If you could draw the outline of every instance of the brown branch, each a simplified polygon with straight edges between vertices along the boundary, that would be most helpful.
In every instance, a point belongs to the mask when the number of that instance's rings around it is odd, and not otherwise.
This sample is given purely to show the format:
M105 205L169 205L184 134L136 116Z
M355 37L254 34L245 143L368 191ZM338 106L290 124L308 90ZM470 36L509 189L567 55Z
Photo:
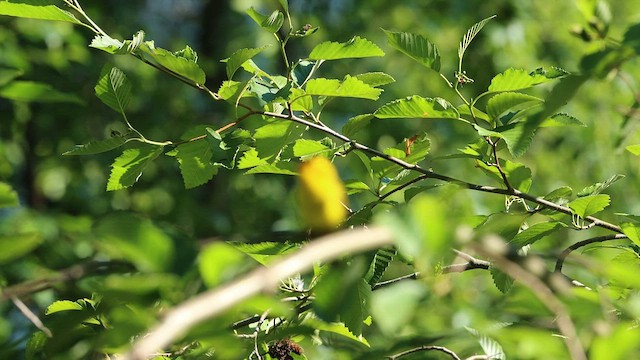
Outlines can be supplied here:
M122 261L88 261L86 263L75 265L60 271L58 274L45 278L26 282L4 288L0 292L0 302L10 299L14 297L18 298L51 288L60 283L76 281L89 275L102 273L123 272L128 272L134 270L133 266L130 263Z
M461 358L454 352L445 347L439 346L428 346L426 345L415 348L393 355L386 357L390 360L395 360L405 356L411 354L423 351L439 351L449 355L452 359L457 360L461 360Z
M558 257L555 267L555 272L561 272L564 263L569 254L575 250L580 248L594 243L603 242L611 240L616 240L629 238L623 234L610 234L607 235L586 239L573 244L565 249Z
M21 300L14 296L11 296L11 299L14 304L29 321L30 321L40 330L48 337L51 338L53 335L50 330L43 323L38 317L38 316L31 311Z
M575 326L565 305L559 300L551 289L537 276L526 270L518 264L508 259L501 254L495 252L481 246L474 246L478 252L484 256L491 257L495 266L520 283L529 288L532 292L556 317L556 321L558 329L562 335L572 360L587 360L586 354L582 345Z
M271 291L279 285L281 280L312 268L314 263L332 260L347 254L352 254L392 244L393 235L385 229L374 227L337 232L314 240L304 246L298 251L272 264L267 268L259 268L244 276L222 286L200 294L169 310L159 324L146 334L141 336L134 343L130 351L118 358L122 360L145 359L162 348L170 344L184 334L192 327L223 312L232 306L245 299L264 291Z

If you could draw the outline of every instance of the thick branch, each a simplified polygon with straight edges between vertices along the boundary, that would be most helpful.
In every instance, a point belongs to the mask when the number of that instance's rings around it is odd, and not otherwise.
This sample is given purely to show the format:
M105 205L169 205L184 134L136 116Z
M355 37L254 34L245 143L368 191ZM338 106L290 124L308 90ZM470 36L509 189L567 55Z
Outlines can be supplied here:
M134 344L130 352L120 357L120 360L145 359L182 336L193 326L203 321L219 314L241 301L261 292L271 290L277 287L282 280L312 268L314 263L332 260L347 254L351 254L392 244L392 234L381 228L371 227L367 229L362 228L334 233L312 241L293 254L271 265L267 268L259 268L244 276L232 282L220 287L203 293L187 301L168 311L162 321L147 334L140 337Z
M578 242L566 248L559 256L555 266L555 272L561 272L564 263L569 254L575 250L590 244L612 240L625 239L629 237L623 234L612 234L586 239Z

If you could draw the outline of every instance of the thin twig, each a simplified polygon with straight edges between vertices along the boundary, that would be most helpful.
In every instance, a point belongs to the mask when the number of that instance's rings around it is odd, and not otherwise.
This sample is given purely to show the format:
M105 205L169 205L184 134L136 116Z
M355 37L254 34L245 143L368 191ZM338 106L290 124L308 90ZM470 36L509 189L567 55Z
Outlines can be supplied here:
M122 261L88 261L86 263L75 265L60 271L58 274L45 278L26 282L7 287L0 290L0 302L15 297L22 297L51 288L59 283L75 281L89 275L119 272L129 272L135 269L130 263Z
M575 250L590 244L612 240L625 239L629 237L623 234L610 234L608 235L600 236L587 239L578 242L573 244L565 249L558 257L555 267L555 272L561 272L564 263L569 254Z
M414 184L423 180L428 179L428 175L421 175L414 179L384 194L379 197L378 201L383 201L388 197L395 193L404 189Z
M457 360L462 360L456 353L449 349L445 347L439 346L429 346L425 345L408 350L394 355L388 356L387 359L391 360L395 360L405 356L411 354L423 351L439 351L449 355L452 359Z
M135 341L130 351L118 358L122 360L145 359L162 348L170 344L192 327L223 312L235 304L261 292L272 290L278 286L282 280L301 272L308 271L316 262L323 262L335 259L347 254L352 254L392 244L393 236L389 231L376 227L342 231L318 238L304 246L298 251L272 264L267 268L259 268L236 280L220 287L200 294L169 310L158 325Z
M558 329L562 335L572 360L587 360L586 354L579 337L575 326L564 303L559 300L551 289L537 276L526 270L518 264L508 259L502 255L481 246L474 246L477 251L485 256L492 258L492 264L520 283L529 288L532 292L555 316Z
M52 333L34 313L18 298L14 296L9 296L14 304L28 320L29 320L40 330L48 337L50 338L54 335Z

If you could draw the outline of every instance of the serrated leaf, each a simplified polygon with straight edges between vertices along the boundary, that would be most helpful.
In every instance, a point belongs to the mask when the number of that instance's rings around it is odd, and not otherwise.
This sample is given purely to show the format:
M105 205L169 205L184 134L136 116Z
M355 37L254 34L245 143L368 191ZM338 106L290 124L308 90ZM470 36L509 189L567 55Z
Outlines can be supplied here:
M504 294L506 293L513 287L514 281L511 277L499 269L491 266L490 271L493 281L498 290Z
M300 139L295 141L293 148L293 153L295 157L302 157L310 155L315 155L329 150L329 148L323 144L321 142L307 139Z
M556 189L544 196L544 199L547 200L551 201L556 202L559 200L565 200L565 201L571 196L573 192L572 188L567 186L563 186Z
M255 130L253 137L255 140L255 146L260 158L268 160L274 159L279 155L285 146L301 137L305 130L304 126L292 122L282 121L274 121L263 126Z
M343 43L333 42L324 42L314 47L309 56L309 59L314 60L332 60L352 58L380 57L386 55L379 47L369 40L356 36L348 41Z
M310 95L307 94L304 90L297 88L291 88L290 91L289 101L291 105L291 110L296 111L301 111L310 112L313 107L313 101Z
M147 54L161 66L180 76L197 84L204 84L206 81L206 76L204 72L196 62L181 56L176 55L170 51L160 48L156 48L152 41L147 41L140 46L140 49Z
M471 27L466 33L459 45L458 52L460 68L461 71L461 66L464 55L468 47L474 38L489 21L496 17L496 15L492 16L484 19L478 22Z
M83 306L76 302L68 300L59 300L61 301L56 301L47 307L45 311L45 315L49 315L55 313L65 311L80 311L84 310Z
M498 137L504 140L511 155L515 157L518 157L525 153L531 143L537 129L528 127L520 122L518 123L513 123L498 127L493 130L488 130L476 125L474 125L480 136L493 136Z
M640 223L634 222L624 222L620 224L620 226L624 234L628 236L629 239L635 243L635 244L640 246Z
M425 38L420 35L406 32L395 32L382 29L387 36L389 45L390 45L426 67L438 72L440 71L440 55L437 46Z
M478 331L468 327L464 327L477 338L479 344L483 350L485 355L487 359L506 360L506 356L503 349L499 343L495 340L487 336L482 334ZM501 324L501 327L506 326Z
M346 325L342 323L328 323L316 318L310 317L304 318L303 324L309 326L313 329L317 330L331 333L342 336L362 344L370 348L370 346L366 339L362 335L358 336L354 335Z
M260 27L267 31L271 33L276 33L282 26L284 22L284 14L277 10L273 11L269 16L264 15L260 13L251 6L246 12Z
M395 82L395 80L392 76L387 74L383 72L368 72L370 73L365 73L354 76L359 80L370 86L375 87L386 85Z
M249 150L245 151L243 155L240 159L238 163L238 169L246 169L262 165L266 165L269 163L264 159L260 158L258 153L255 148L250 148Z
M603 210L610 205L610 199L609 195L599 194L601 195L584 196L586 197L579 198L569 203L568 205L576 214L582 218L593 215Z
M394 248L383 248L376 251L374 258L370 266L369 271L365 277L369 285L373 286L381 280L389 265L397 254L397 250Z
M19 200L17 192L8 184L4 182L0 182L0 209L5 208L19 206Z
M114 67L109 69L108 67L103 70L99 80L95 87L96 96L105 104L121 114L124 114L126 108L130 100L131 94L131 85L126 76L120 69Z
M488 100L486 109L489 116L493 119L498 119L499 116L508 110L528 104L543 103L542 99L529 95L520 93L508 92L504 92L494 96Z
M111 54L126 54L128 50L124 47L124 43L121 41L113 38L107 35L96 35L93 39L89 46L94 48L99 49Z
M600 193L609 187L614 183L619 180L625 177L624 175L618 174L613 175L613 176L601 183L600 182L587 187L586 187L576 194L578 197L582 197L592 195L596 195Z
M515 91L529 88L531 87L552 80L539 73L530 73L521 69L510 68L504 72L495 76L491 81L489 88L488 87L489 92L496 92Z
M115 159L107 185L107 191L117 190L132 186L138 180L146 166L163 152L163 146L154 146L146 144L139 144L134 147L124 150L121 156Z
M175 155L179 165L185 188L190 189L204 184L211 180L218 172L219 167L211 163L212 155L212 150L210 144L204 139L191 141L177 146Z
M77 145L71 150L64 152L66 153L61 154L67 156L72 155L89 155L101 153L109 151L121 146L125 144L128 137L128 135L124 135L114 136L107 139L89 142L89 143L81 145Z
M573 126L578 126L585 127L586 125L576 118L572 116L562 113L558 113L544 120L540 125L540 127L550 127Z
M336 79L328 79L322 78L312 79L308 81L305 90L308 95L312 95L334 97L343 97L360 98L374 100L378 99L383 90L372 87L354 77L347 75L342 83Z
M483 120L490 124L495 125L491 120L488 114L473 106L473 117L469 106L465 104L462 104L457 107L457 111L458 111L460 116L470 120L474 119L478 119Z
M273 164L261 165L254 167L247 171L246 174L267 174L290 175L297 175L297 164L291 163L279 163Z
M445 100L440 98L426 98L415 95L406 98L393 101L384 105L374 112L374 116L380 119L399 118L419 118L442 119L458 119L459 115L456 109L449 103Z
M349 119L345 124L342 129L342 134L350 138L356 134L356 133L365 128L369 125L374 116L373 114L361 114L363 115L358 115Z
M515 236L509 243L517 247L522 247L527 245L532 244L541 239L563 228L568 227L564 223L553 221L545 222L537 223L522 231Z
M39 246L44 240L40 234L30 233L32 234L4 235L0 237L0 264L4 264L20 258L28 254Z
M67 102L68 103L85 104L80 98L75 95L62 92L53 88L51 85L37 82L16 80L0 88L0 97L15 101L30 102L55 103Z
M226 61L226 69L227 77L231 80L236 71L247 61L254 57L269 47L271 45L266 45L259 48L246 48L240 49L234 52Z
M80 21L71 13L60 8L45 1L30 1L34 4L19 3L4 1L0 1L0 15L24 18L43 20L68 22L74 24L88 26Z

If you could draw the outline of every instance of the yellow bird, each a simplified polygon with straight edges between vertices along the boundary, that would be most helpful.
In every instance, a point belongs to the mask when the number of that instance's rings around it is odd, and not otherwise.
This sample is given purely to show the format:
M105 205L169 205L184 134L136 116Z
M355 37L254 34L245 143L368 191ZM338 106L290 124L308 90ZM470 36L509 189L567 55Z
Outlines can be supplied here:
M301 215L306 225L314 231L323 232L333 230L341 225L345 220L347 216L347 196L345 187L334 165L326 157L315 157L302 163L299 168L299 182L297 198Z

